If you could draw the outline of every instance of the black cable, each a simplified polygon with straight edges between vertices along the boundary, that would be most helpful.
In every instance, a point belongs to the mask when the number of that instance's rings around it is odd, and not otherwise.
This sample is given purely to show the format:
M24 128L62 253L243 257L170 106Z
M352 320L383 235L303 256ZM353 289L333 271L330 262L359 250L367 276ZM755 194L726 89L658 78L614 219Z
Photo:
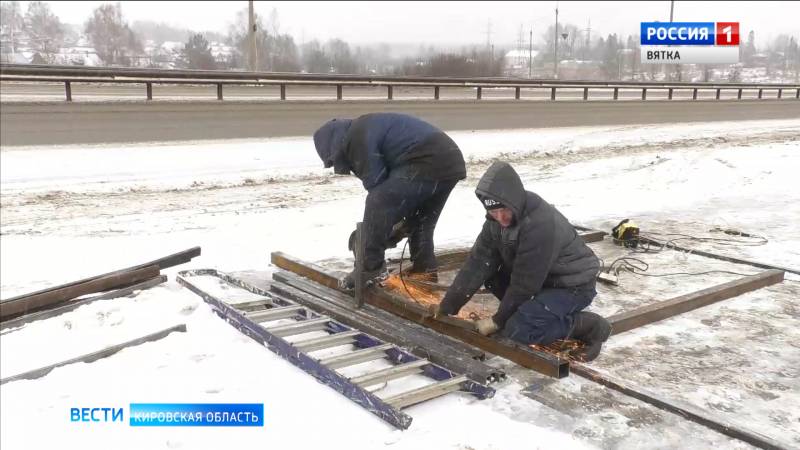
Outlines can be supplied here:
M691 276L704 275L714 273L721 273L742 276L752 276L758 274L746 274L737 272L722 270L713 270L693 273L685 272L679 272L660 274L653 274L645 273L649 268L649 264L637 258L625 257L617 259L610 264L608 271L610 272L614 269L614 275L618 276L620 271L624 270L636 275L655 277L684 276ZM613 268L617 265L616 269Z
M404 279L402 267L405 251L408 244L408 239L406 239L401 254L399 265L399 277L404 288L407 293L416 303L420 303L411 293L407 287Z

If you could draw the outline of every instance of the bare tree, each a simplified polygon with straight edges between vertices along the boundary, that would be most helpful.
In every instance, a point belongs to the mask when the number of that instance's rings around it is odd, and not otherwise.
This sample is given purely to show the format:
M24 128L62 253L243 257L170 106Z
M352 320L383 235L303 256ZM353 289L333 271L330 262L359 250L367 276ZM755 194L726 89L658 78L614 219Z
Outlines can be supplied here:
M91 18L86 22L85 31L90 41L100 57L106 65L119 64L130 64L132 55L142 51L142 44L123 17L120 3L115 4L104 4L95 9Z
M311 73L327 73L331 65L329 59L323 50L320 44L317 40L312 40L312 41L305 43L302 48L302 62L305 70Z
M351 53L348 43L340 39L331 39L325 45L328 55L330 55L331 66L336 73L345 74L352 74L357 73L358 66L357 62Z
M25 26L24 18L21 12L21 8L18 1L0 2L0 33L9 37L10 53L14 54L17 50L17 44L24 30Z
M65 31L58 17L53 14L48 3L35 1L29 3L25 17L25 22L32 48L36 49L49 64L53 62L53 53L57 52L63 42Z

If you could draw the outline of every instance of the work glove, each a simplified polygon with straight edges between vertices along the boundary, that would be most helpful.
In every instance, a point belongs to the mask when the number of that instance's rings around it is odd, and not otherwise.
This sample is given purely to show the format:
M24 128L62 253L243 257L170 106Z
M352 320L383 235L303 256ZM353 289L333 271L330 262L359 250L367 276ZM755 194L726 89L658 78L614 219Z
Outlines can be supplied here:
M487 318L481 319L474 321L478 332L482 335L487 336L498 331L499 329L498 325L494 321L491 317Z
M363 273L365 286L368 286L372 284L379 284L388 278L389 274L385 264L385 263L379 268L372 271L364 271ZM350 291L355 289L355 270L353 270L344 277L343 279L339 280L339 289Z

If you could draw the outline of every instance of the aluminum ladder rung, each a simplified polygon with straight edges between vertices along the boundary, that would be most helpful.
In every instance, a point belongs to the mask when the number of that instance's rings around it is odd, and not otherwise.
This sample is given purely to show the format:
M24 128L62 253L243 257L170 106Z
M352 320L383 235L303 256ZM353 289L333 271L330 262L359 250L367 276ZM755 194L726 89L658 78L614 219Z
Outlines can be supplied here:
M256 308L263 306L273 306L274 304L272 300L268 298L261 299L250 301L235 303L229 303L229 305L239 310L246 310Z
M261 310L245 314L247 318L259 323L267 321L282 319L296 316L300 311L304 310L304 307L300 305L288 305L290 306L275 307L265 310Z
M325 317L321 317L319 318L309 319L298 321L294 323L285 324L268 327L263 327L272 335L279 337L285 337L309 332L325 330L332 319Z
M350 381L362 387L374 385L421 372L423 366L430 364L428 360L420 359L409 363L401 364L374 372L351 378Z
M467 376L461 375L405 392L383 399L381 400L398 409L419 403L450 393L459 389L461 383L468 380Z
M354 337L362 333L358 331L352 330L330 334L332 335L308 339L291 343L294 347L303 352L309 352L351 343L354 341Z
M382 344L375 346L352 352L321 359L318 361L323 365L331 369L335 369L339 368L376 360L386 357L385 350L395 347L391 344Z

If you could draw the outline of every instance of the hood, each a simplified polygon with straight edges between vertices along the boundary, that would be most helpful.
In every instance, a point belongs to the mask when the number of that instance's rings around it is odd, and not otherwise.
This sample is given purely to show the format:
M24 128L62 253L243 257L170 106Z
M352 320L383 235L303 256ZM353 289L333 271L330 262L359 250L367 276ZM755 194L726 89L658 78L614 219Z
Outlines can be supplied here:
M334 167L334 172L338 174L349 174L351 168L342 154L346 136L352 122L352 119L332 119L319 128L313 135L314 143L318 154L325 168Z
M488 168L486 172L481 178L475 192L478 197L487 197L497 201L510 208L514 212L515 218L521 217L522 213L525 209L526 197L526 193L523 185L518 175L509 163L500 161L496 161Z

